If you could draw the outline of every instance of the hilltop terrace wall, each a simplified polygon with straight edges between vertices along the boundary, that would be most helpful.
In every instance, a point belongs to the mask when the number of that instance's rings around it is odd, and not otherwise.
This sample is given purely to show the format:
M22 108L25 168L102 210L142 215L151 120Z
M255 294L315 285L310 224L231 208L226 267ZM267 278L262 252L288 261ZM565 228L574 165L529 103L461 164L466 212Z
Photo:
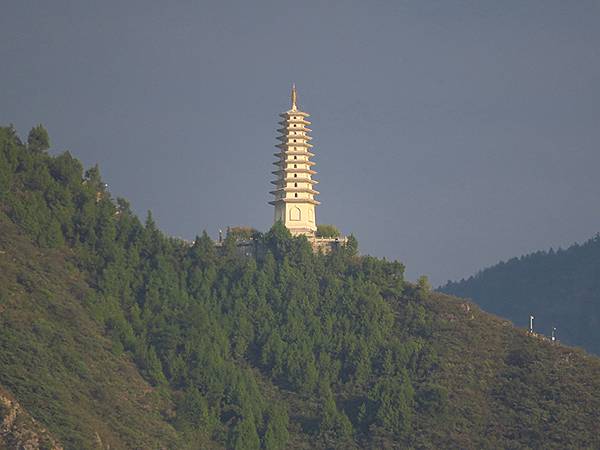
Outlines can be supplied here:
M348 238L344 236L345 237L331 238L308 237L308 240L313 250L313 252L327 254L344 246L347 245ZM254 257L259 256L264 252L257 240L251 239L238 239L236 242L236 255L244 257ZM219 253L223 251L223 242L216 242L215 247Z

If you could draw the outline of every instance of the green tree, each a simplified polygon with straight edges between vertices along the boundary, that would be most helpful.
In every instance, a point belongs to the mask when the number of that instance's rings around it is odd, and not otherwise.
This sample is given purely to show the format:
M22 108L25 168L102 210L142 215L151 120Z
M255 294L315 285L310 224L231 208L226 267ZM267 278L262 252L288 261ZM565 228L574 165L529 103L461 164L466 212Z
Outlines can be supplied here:
M424 275L423 275L419 277L419 278L416 285L416 290L417 296L420 300L424 300L429 294L431 291L431 286L429 282L428 277Z
M282 221L277 221L264 236L264 243L276 259L280 261L286 256L289 256L292 245L292 237L290 231L285 226Z
M196 428L208 426L209 418L208 402L196 387L189 387L186 391L177 408L177 418L178 422L186 424Z
M103 184L100 172L99 166L96 164L85 172L85 179L87 183L94 191L103 190Z
M350 256L354 256L358 254L358 241L354 235L350 234L347 241L346 246L346 250L347 252Z
M280 404L274 404L269 411L267 422L267 429L264 436L263 443L265 450L281 450L285 449L289 438L288 425L289 420L287 411L284 405Z
M227 234L230 235L230 234L237 239L248 240L246 239L251 239L259 234L257 230L251 227L247 226L237 226L233 227L229 227L227 230Z
M319 436L327 448L349 448L353 446L352 437L353 430L352 425L347 416L342 412L338 411L334 397L330 387L326 381L322 380L319 386L320 408L320 413Z
M317 227L316 236L326 238L336 238L341 236L341 232L336 226L328 224L318 224Z
M409 379L405 376L395 376L397 377L384 378L380 379L371 391L371 399L377 406L376 420L383 428L401 436L406 433L409 429L411 422L413 407L414 390Z
M49 135L45 128L40 124L31 129L28 136L27 142L29 150L36 152L44 152L49 149L50 145Z
M230 447L235 450L260 450L260 440L256 430L256 426L252 417L245 417L239 421L233 430Z

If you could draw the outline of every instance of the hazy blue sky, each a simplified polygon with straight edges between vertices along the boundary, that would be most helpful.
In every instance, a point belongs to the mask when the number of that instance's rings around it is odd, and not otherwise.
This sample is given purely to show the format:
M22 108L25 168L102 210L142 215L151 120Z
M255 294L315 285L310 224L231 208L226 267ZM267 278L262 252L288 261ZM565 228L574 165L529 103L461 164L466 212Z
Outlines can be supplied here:
M270 185L278 113L289 108L289 89L293 80L298 84L300 106L311 114L321 201L316 217L320 223L333 223L357 236L363 252L404 261L410 278L427 273L434 283L466 276L478 269L514 255L583 240L600 231L600 1L295 1L51 1L5 0L0 11L0 124L14 123L23 137L33 124L42 123L49 129L54 152L69 149L87 165L98 162L114 196L127 197L141 216L150 208L159 224L169 234L189 238L205 229L213 236L228 225L245 224L264 230L271 226Z

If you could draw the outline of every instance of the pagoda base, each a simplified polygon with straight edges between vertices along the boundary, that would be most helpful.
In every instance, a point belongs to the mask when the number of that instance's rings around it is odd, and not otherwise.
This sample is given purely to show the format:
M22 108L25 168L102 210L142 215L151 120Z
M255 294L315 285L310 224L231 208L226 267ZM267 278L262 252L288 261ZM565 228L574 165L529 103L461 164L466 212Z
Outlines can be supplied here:
M288 229L291 234L291 235L295 237L304 235L305 236L310 239L315 237L315 230L308 228L288 228Z

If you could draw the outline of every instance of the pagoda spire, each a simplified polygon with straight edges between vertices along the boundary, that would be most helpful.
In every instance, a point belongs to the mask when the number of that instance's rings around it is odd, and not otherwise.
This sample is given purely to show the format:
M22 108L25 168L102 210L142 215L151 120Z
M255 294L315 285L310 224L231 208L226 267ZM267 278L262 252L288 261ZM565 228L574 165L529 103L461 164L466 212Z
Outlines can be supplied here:
M297 109L297 93L295 83L292 84L291 97L291 109L292 111L296 111Z

